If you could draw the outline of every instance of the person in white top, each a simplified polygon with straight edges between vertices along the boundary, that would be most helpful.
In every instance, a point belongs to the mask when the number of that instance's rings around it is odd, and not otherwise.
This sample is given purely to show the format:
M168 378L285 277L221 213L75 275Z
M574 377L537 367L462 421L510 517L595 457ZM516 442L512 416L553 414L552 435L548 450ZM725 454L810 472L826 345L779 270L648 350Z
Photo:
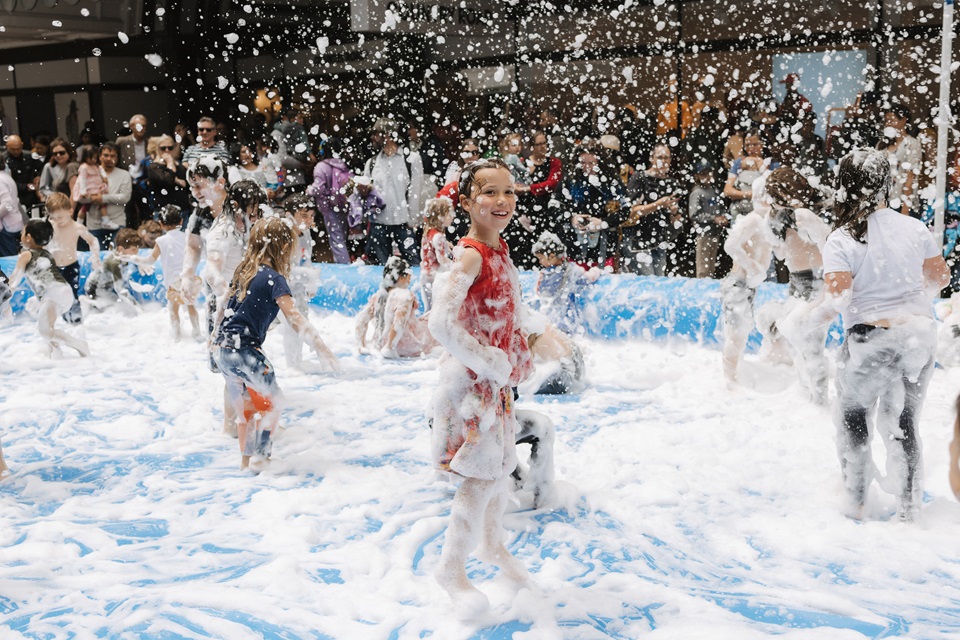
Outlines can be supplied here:
M166 205L157 212L159 221L164 233L156 239L156 243L150 255L146 256L125 256L121 258L145 267L151 267L159 258L161 265L161 273L166 290L166 296L171 325L171 333L175 341L179 341L181 337L180 308L185 305L192 327L192 337L198 340L201 336L198 312L193 301L185 299L181 293L181 275L186 243L186 234L181 230L182 216L180 208L174 205Z
M367 255L378 264L384 264L392 254L395 243L402 258L412 265L418 265L420 258L413 231L419 224L420 205L423 181L423 169L422 160L418 152L399 146L399 127L394 121L382 118L375 123L371 136L371 144L378 153L366 162L363 175L372 179L384 201L386 206L372 219L367 246Z
M949 270L929 230L920 222L886 207L891 182L888 155L883 151L860 148L840 160L835 199L836 224L823 249L825 291L824 318L841 311L847 335L838 357L836 420L838 451L846 488L849 516L863 519L871 468L869 415L875 404L879 406L875 424L888 446L887 475L896 482L897 515L903 521L913 521L919 512L921 491L921 449L918 430L919 415L933 368L936 349L936 328L931 301L949 281Z

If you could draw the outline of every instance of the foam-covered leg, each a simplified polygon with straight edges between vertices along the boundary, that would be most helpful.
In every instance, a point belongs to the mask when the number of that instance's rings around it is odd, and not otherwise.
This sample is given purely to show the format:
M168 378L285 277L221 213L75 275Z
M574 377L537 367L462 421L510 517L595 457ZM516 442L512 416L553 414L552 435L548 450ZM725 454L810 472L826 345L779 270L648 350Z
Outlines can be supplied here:
M467 558L480 540L480 531L484 525L486 509L493 493L497 487L497 481L483 480L475 478L465 478L458 489L454 498L440 564L433 576L451 598L456 609L463 615L468 616L483 612L489 605L487 598L468 581L465 567Z
M529 469L526 474L521 473L519 466L513 475L525 489L532 488L534 500L533 507L538 509L552 495L554 487L554 445L555 431L553 423L547 416L531 410L516 410L515 414L518 424L516 444L529 444L531 448L530 455L528 459Z
M502 520L506 508L508 492L505 479L496 481L496 486L486 508L481 536L481 544L477 555L482 560L499 567L505 576L516 582L525 582L529 576L522 562L511 554L504 545L504 532Z

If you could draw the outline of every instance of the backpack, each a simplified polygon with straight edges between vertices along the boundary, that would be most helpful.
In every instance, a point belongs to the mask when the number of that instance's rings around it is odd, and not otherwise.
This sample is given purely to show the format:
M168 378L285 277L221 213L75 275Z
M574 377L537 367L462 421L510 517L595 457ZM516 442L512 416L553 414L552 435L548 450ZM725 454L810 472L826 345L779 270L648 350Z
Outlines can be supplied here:
M330 175L329 194L330 202L335 212L345 216L349 210L347 187L353 178L353 174L350 170L333 165L329 165L331 169Z

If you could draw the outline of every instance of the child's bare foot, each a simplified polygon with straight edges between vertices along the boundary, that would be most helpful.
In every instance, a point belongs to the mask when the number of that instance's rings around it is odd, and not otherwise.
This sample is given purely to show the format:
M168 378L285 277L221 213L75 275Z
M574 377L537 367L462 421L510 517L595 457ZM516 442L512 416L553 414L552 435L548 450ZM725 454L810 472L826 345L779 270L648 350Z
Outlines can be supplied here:
M457 616L462 619L469 619L485 612L489 607L489 599L468 581L464 567L457 566L447 566L444 562L434 574L434 578L450 597Z
M477 557L484 562L497 566L507 578L515 582L521 583L529 581L529 575L525 567L521 561L514 556L501 544L496 546L482 547L477 551Z
M240 469L243 470L247 470L249 467L250 460L250 456L243 455L241 456L241 460Z

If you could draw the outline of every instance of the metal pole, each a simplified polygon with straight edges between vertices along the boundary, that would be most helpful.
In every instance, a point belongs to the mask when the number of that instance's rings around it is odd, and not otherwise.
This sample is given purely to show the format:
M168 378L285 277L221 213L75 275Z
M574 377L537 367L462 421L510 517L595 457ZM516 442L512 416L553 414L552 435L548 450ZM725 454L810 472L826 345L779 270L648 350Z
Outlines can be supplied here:
M936 197L934 203L934 233L940 247L942 248L944 239L944 218L946 183L948 135L951 119L951 113L949 104L952 57L953 23L954 0L944 0L942 34L942 45L940 65L940 94L938 116L938 135L936 177Z

